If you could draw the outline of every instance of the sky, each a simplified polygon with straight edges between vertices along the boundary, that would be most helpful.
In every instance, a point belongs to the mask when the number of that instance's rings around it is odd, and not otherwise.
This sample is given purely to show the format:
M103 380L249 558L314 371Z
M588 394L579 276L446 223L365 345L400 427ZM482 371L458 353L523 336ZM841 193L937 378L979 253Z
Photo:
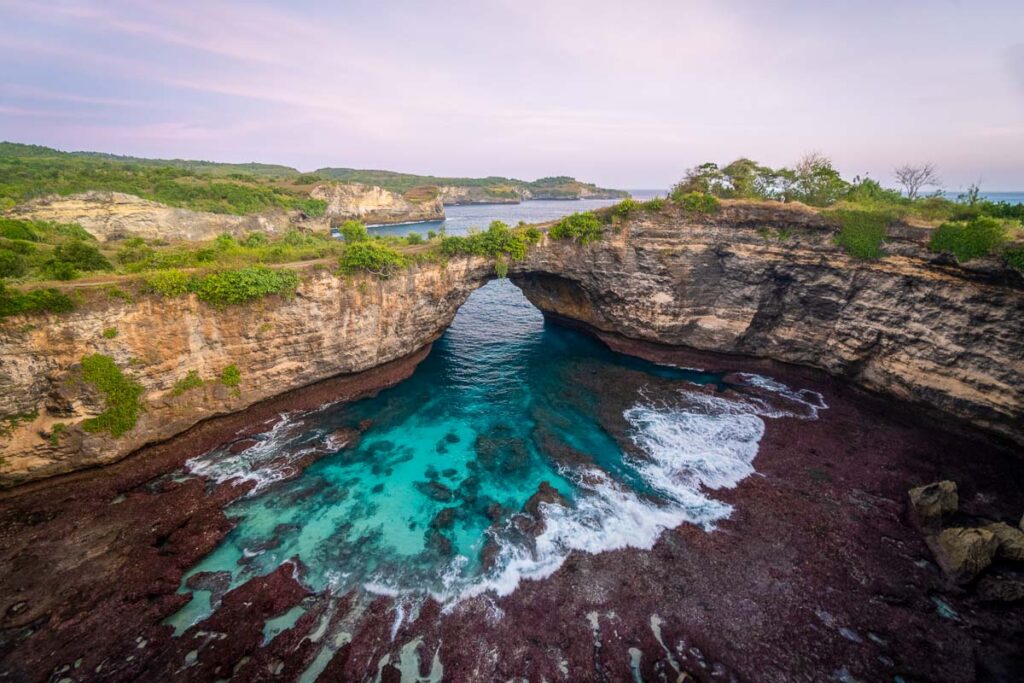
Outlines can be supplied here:
M846 175L867 174L888 183L897 164L934 162L948 190L978 182L987 190L1024 190L1024 3L1020 0L841 1L502 0L246 1L0 0L0 139L57 147L143 156L279 163L305 170L336 166L464 176L503 175L527 179L564 174L618 188L665 188L698 163L748 157L772 166L791 165L805 152L822 151Z

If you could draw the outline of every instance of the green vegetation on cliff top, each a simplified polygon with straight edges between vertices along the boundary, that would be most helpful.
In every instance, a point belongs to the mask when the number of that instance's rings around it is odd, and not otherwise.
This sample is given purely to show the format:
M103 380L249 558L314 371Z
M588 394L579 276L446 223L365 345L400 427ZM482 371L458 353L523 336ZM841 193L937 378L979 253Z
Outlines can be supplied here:
M149 160L90 153L69 153L38 146L0 142L0 210L31 199L52 194L69 195L94 190L123 192L177 207L227 214L251 214L273 209L299 209L310 215L322 215L327 203L309 197L308 192L269 169L286 168L253 164L232 165L196 162Z
M546 177L531 181L495 176L482 178L450 177L411 174L377 170L327 167L316 170L316 174L328 178L345 182L356 182L380 186L393 191L402 192L421 186L455 186L483 189L487 195L497 199L514 199L519 197L518 190L528 190L536 196L544 198L577 198L583 190L602 194L609 197L625 197L629 194L623 191L600 188L593 184L582 182L567 176Z

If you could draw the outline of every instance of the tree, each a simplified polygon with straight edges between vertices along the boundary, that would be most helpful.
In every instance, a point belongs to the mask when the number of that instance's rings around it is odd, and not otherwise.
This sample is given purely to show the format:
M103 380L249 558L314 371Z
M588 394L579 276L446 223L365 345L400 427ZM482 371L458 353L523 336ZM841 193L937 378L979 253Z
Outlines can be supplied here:
M912 201L918 198L921 188L928 186L936 186L941 183L935 165L931 162L918 166L906 164L895 169L894 174L899 184L905 189L907 197Z
M830 159L819 152L811 152L804 155L789 174L792 181L787 193L789 197L813 206L827 206L837 201L848 191L849 185L833 167Z
M364 224L358 221L352 220L347 220L340 226L339 230L347 243L366 241L370 239L368 232Z

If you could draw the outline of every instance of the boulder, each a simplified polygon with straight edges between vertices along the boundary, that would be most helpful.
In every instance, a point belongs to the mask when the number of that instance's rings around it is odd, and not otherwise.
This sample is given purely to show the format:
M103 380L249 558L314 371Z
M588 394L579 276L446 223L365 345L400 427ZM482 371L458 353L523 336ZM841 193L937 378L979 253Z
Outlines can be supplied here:
M1024 532L1005 523L1000 522L988 525L983 529L992 532L998 541L997 557L1017 562L1024 562Z
M912 515L918 524L925 527L938 527L943 517L958 511L958 499L957 486L955 482L946 480L937 482L924 486L910 489L908 493L910 501Z
M967 585L991 564L999 546L999 541L993 532L982 528L957 528L946 529L928 538L927 542L941 568L954 583Z
M1024 580L1016 577L993 577L987 576L980 579L978 585L978 595L985 602L1001 602L1010 603L1024 600Z

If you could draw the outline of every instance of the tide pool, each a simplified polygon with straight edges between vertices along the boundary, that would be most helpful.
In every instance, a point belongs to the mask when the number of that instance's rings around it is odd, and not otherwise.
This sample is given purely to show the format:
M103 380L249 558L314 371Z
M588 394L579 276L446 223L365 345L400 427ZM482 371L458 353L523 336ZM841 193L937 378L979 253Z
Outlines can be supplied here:
M248 449L233 455L226 446L188 462L189 474L214 480L249 479L258 483L254 491L226 511L238 524L221 545L188 573L227 572L232 588L297 556L308 570L303 579L313 590L343 593L354 588L372 593L433 597L446 604L487 591L507 595L524 578L542 578L557 569L571 550L594 552L626 547L650 548L663 530L689 521L709 529L732 510L709 493L733 485L754 471L753 463L767 418L791 416L812 419L824 405L814 392L800 392L757 376L745 376L752 391L780 397L784 409L754 397L741 399L721 389L720 375L660 366L613 353L588 336L547 323L511 282L499 279L474 293L412 378L371 398L348 405L328 405L313 413L287 415ZM630 406L623 414L629 434L610 435L598 417L598 397L590 389L614 369L672 386L670 398L649 399L642 388L607 387L630 392ZM214 609L206 591L197 591L194 601L170 620L181 630ZM296 462L313 454L325 454L296 477Z

